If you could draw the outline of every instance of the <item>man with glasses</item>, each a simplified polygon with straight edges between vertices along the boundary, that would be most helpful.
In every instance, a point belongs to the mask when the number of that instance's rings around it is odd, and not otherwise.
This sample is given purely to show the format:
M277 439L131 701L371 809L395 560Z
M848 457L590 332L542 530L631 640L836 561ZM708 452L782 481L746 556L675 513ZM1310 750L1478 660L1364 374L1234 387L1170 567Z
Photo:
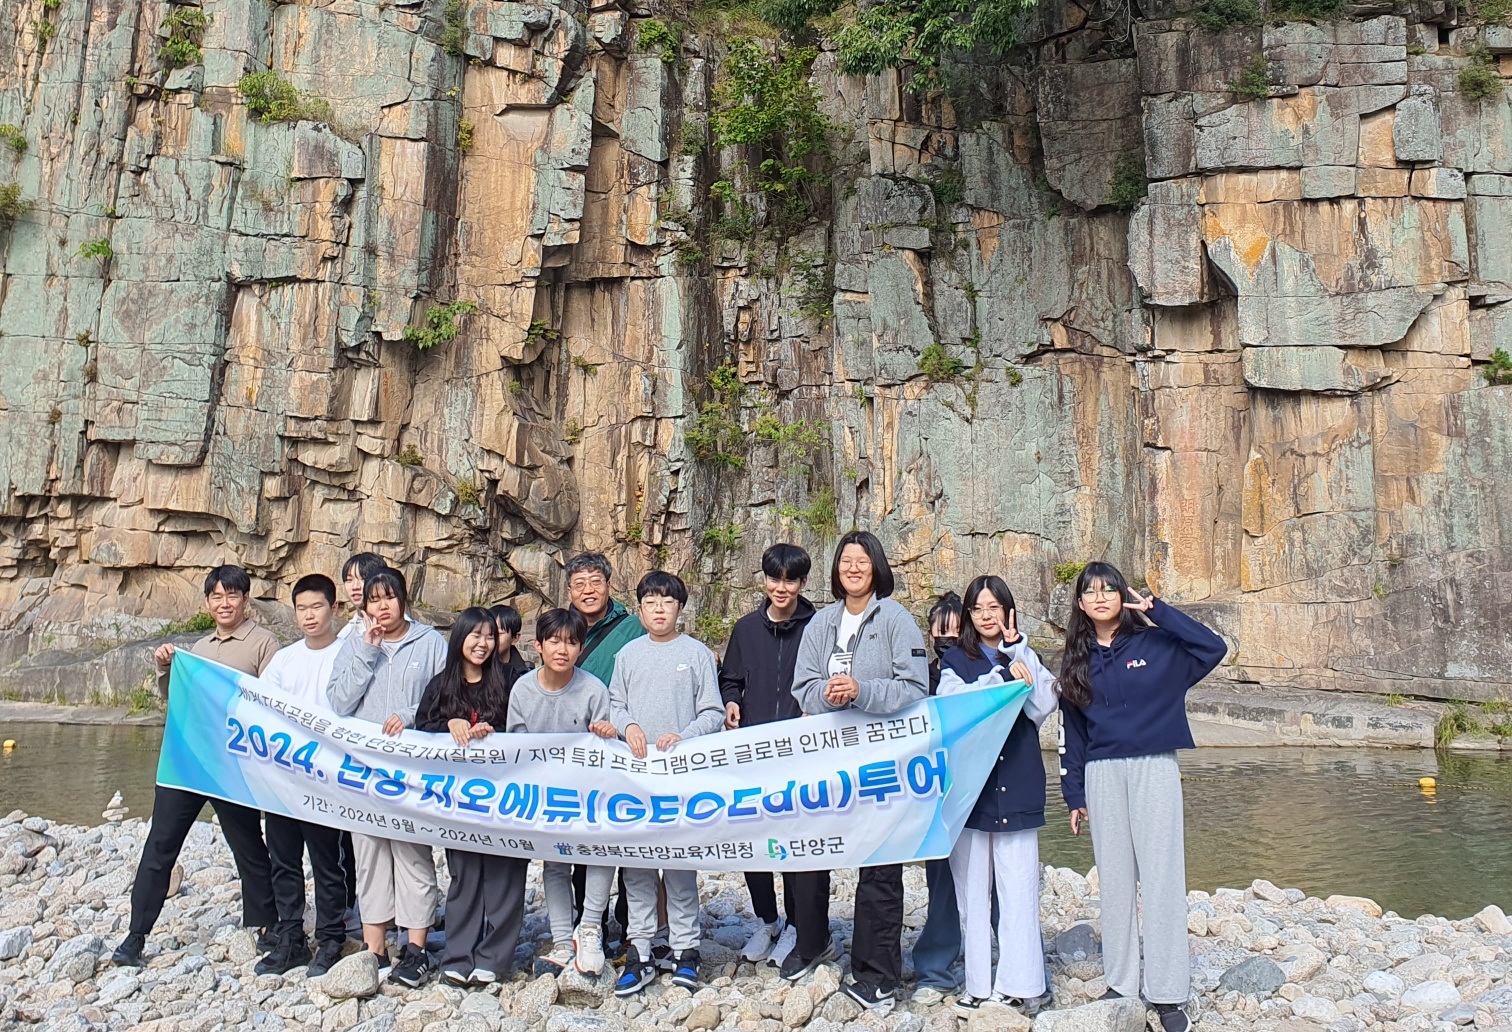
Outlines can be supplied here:
M586 552L573 557L566 565L570 609L582 615L589 628L576 666L607 684L611 682L618 653L625 645L647 633L637 616L610 595L611 566L603 553ZM619 894L614 908L614 917L621 931L628 925L628 900L622 872L618 880ZM577 910L581 912L585 893L587 868L576 864L573 870L573 886ZM624 943L610 940L607 934L610 927L606 913L603 927L606 932L606 947L611 958L617 957ZM663 955L670 958L670 949L664 944L658 944Z
M596 552L585 552L568 561L566 568L570 607L584 617L589 629L577 666L607 685L612 678L616 656L624 645L646 633L639 620L621 603L610 597L611 566L605 556Z
M270 932L278 917L271 885L271 864L262 833L259 811L180 789L156 786L151 824L132 889L129 933L112 955L115 965L141 966L146 936L155 924L167 897L171 873L187 835L207 801L214 809L236 863L241 882L244 926L260 928L258 947L265 952L277 945ZM251 583L248 572L239 566L223 565L211 570L204 581L206 607L215 622L214 630L192 645L190 652L246 673L260 675L281 647L274 634L247 618ZM167 700L174 645L165 643L155 652L159 694Z

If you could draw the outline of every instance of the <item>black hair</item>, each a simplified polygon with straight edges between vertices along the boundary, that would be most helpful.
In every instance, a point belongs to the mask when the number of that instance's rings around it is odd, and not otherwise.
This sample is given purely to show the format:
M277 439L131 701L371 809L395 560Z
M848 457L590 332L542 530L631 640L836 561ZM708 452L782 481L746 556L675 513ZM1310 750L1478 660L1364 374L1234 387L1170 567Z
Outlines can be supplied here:
M831 571L831 593L838 600L843 600L846 595L840 579L840 558L845 548L850 545L859 545L866 553L872 565L872 590L877 598L889 598L895 589L895 580L880 540L870 531L852 530L841 537L835 548Z
M681 605L686 605L688 598L688 592L685 584L681 578L674 574L658 570L646 574L637 585L636 596L638 602L650 595L666 596L674 599Z
M251 580L247 571L239 565L220 565L208 572L203 584L206 598L218 587L227 593L238 593L249 596L251 589Z
M467 719L476 711L480 720L502 728L507 721L510 687L496 650L482 666L482 677L478 683L467 683L464 674L465 659L463 653L467 638L480 627L497 643L496 625L489 610L474 605L462 611L451 628L445 665L432 683L436 693L431 711L446 719Z
M342 568L342 580L350 577L354 569L365 581L375 573L388 567L387 563L383 558L372 552L359 552L353 554L345 563Z
M330 604L334 606L336 597L336 588L334 583L327 575L316 573L303 576L295 583L291 591L291 602L296 600L299 594L309 592L317 592L323 595Z
M809 553L800 546L788 543L778 543L766 549L762 556L761 563L762 570L765 576L779 580L806 580L811 570L812 562Z
M936 626L944 627L948 625L949 618L953 616L957 618L959 626L964 627L963 603L961 597L954 592L947 591L934 602L927 614L927 626L932 634Z
M512 636L517 638L520 634L523 626L523 622L520 613L515 607L505 604L501 604L490 607L489 612L496 624L502 626L504 630Z
M565 569L565 577L569 582L575 574L582 572L599 572L607 582L612 578L612 568L608 560L601 552L585 552L577 555L567 562Z
M981 639L969 611L974 608L980 595L984 590L991 594L1003 608L1003 630L1006 635L1008 615L1016 609L1014 597L1005 582L995 575L976 576L970 583L965 594L959 646L967 656L973 659L982 659Z
M535 626L535 638L538 643L563 635L575 644L582 645L586 638L588 630L586 619L574 609L556 608L541 612L537 618Z
M400 602L401 613L407 614L409 609L409 598L406 580L401 572L392 568L384 567L365 579L362 598L362 608L365 610L376 589L383 589L387 595L394 597Z
M1057 689L1063 701L1084 710L1092 703L1092 687L1090 683L1089 663L1092 646L1096 639L1096 631L1092 620L1081 608L1079 604L1083 591L1094 584L1117 590L1121 602L1128 602L1129 589L1126 579L1116 567L1106 562L1090 562L1080 571L1073 586L1070 614L1066 624L1066 641ZM1115 636L1141 633L1146 627L1134 617L1134 611L1123 606Z

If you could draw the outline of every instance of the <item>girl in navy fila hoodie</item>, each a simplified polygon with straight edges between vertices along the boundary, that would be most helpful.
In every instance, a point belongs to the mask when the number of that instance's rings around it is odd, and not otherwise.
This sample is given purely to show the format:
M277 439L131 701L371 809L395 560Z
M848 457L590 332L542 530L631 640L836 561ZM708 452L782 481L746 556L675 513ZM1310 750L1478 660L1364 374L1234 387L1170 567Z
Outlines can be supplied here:
M1032 689L1001 747L996 762L951 853L950 864L963 926L965 991L954 1007L967 1017L986 1003L1006 1004L1032 1016L1045 1005L1046 987L1039 917L1039 879L1038 828L1045 824L1046 781L1037 728L1056 707L1055 680L1017 630L1014 598L1003 580L995 576L979 576L971 582L963 598L964 611L959 644L943 655L938 692L941 696L1024 680ZM993 978L991 905L994 886L998 903L998 966Z
M1195 746L1184 710L1187 692L1218 665L1228 651L1225 642L1209 628L1158 599L1134 594L1114 565L1089 562L1076 579L1059 687L1067 739L1062 787L1074 834L1089 820L1100 881L1104 972L1110 995L1134 998L1140 993L1141 901L1143 918L1144 996L1157 1012L1164 1032L1187 1032L1191 1024L1183 1008L1190 991L1182 793L1176 751Z

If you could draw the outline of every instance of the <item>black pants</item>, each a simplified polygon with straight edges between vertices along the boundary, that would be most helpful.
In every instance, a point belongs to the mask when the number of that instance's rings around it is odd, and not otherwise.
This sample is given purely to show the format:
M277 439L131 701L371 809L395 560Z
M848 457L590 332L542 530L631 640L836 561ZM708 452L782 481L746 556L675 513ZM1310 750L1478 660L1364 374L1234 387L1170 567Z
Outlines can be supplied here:
M745 878L754 914L767 925L778 921L774 876L772 872L746 872ZM791 875L784 875L784 912L791 923L796 909L794 895L790 880Z
M501 977L511 969L523 919L526 877L529 860L448 849L446 856L451 879L446 908L448 918L441 967L445 971L470 972L475 969L485 969Z
M855 980L869 982L887 989L894 989L902 976L901 937L903 921L903 870L901 865L860 868L855 900L855 915L851 954L852 975Z
M613 916L623 934L628 928L628 894L625 886L623 868L620 868L617 877L617 896L612 907ZM576 921L580 921L586 889L586 867L582 865L574 865L572 869L572 880ZM606 909L601 926L607 929L610 910Z
M811 960L823 952L830 939L829 916L830 894L830 871L807 871L803 872L783 872L785 902L788 920L797 928L795 950L804 960Z
M316 915L316 940L320 943L343 943L346 937L345 922L347 876L342 855L340 831L268 812L265 818L266 841L272 869L271 882L278 914L275 932L279 938L305 939L304 924L305 902L303 865L304 853L308 850L313 874Z
M241 883L244 927L274 926L278 916L271 885L271 866L257 810L179 789L157 785L150 829L139 863L131 895L130 933L149 935L164 905L172 869L185 839L204 805L209 802L219 817L221 829L235 860Z

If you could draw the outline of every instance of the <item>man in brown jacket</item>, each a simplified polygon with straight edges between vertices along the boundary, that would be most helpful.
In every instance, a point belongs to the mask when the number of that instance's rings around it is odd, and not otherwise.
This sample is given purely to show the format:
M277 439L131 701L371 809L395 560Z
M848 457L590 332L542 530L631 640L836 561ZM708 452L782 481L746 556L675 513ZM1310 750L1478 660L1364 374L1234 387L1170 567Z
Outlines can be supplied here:
M190 829L207 802L214 808L236 863L241 880L244 926L260 928L260 947L272 949L271 929L278 917L271 885L271 866L257 810L160 784L155 791L152 821L132 889L129 933L112 955L116 965L141 966L146 936L155 924L166 899L171 872ZM280 646L273 633L247 619L251 584L249 574L240 566L224 565L211 570L204 581L207 608L217 626L192 646L191 652L247 673L260 675ZM166 643L155 652L159 692L166 700L174 645Z

